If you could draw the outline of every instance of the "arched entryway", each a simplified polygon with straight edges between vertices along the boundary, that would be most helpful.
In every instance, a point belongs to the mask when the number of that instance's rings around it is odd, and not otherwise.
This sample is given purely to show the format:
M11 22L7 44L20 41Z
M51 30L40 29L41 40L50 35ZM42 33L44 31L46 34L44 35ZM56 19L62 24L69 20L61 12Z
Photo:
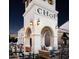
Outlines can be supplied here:
M41 32L41 46L45 48L46 47L51 47L49 46L53 47L53 32L51 28L47 26L43 28Z
M26 36L29 37L30 37L31 31L30 27L29 29L28 27L26 30Z
M32 43L31 33L31 29L28 27L26 30L26 39L27 43L25 44L27 44L26 48L26 52L30 52L31 51Z

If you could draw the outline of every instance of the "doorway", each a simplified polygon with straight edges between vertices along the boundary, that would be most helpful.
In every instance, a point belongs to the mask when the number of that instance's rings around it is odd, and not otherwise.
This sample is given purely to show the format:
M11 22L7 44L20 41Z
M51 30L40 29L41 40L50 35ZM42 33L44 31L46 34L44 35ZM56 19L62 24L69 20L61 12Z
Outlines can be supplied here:
M31 29L29 28L27 28L26 33L26 43L27 41L26 46L27 44L26 48L25 46L26 52L30 52L32 47L32 42L31 33Z

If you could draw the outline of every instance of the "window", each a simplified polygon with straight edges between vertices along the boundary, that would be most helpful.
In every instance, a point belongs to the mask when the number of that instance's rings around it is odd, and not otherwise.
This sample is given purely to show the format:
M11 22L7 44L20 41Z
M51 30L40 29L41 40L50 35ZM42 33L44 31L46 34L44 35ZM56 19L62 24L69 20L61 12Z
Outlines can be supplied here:
M45 43L46 47L49 47L50 45L50 32L48 30L45 34Z
M45 1L47 0L42 0Z
M27 1L27 7L29 3L29 1L28 0Z
M32 0L29 1L31 2Z
M30 47L32 47L32 38L30 38Z
M30 37L31 31L31 29L29 28L27 28L26 33L27 37Z
M53 4L53 0L48 0L48 3L52 5Z
M26 7L27 7L32 0L27 0L26 3Z

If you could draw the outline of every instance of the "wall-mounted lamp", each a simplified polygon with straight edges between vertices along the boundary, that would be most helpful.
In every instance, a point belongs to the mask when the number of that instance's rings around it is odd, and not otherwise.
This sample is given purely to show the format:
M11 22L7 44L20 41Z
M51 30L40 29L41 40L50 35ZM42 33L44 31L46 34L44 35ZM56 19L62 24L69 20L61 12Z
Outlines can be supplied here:
M33 25L33 21L30 21L30 25Z
M37 25L41 24L40 23L40 20L38 18Z

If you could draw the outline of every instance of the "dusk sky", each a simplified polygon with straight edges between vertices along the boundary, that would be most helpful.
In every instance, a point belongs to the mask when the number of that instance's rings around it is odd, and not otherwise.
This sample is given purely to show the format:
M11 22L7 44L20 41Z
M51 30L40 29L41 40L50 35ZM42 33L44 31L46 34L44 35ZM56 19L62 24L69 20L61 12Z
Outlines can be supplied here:
M23 27L23 16L24 10L25 12L23 0L9 0L9 32L12 33L17 33L18 30ZM64 23L69 20L69 0L56 0L56 9L59 13L58 16L58 26L60 26Z

